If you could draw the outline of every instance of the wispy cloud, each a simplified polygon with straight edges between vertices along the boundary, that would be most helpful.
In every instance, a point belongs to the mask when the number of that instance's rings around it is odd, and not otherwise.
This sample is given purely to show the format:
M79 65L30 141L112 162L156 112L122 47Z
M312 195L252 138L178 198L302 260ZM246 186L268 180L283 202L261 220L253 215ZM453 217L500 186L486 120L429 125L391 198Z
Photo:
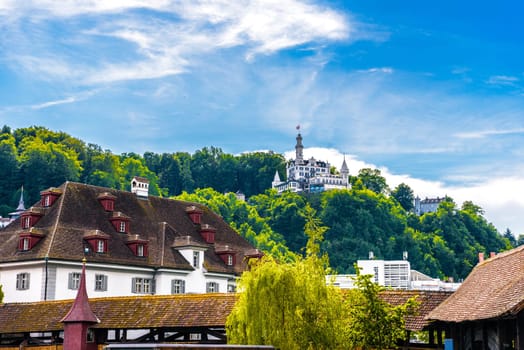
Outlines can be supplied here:
M25 52L11 53L11 59L15 60L28 71L68 79L74 76L81 76L81 81L90 84L127 80L154 79L186 72L196 57L227 48L239 48L248 61L261 54L268 55L284 49L305 45L317 47L319 42L349 39L352 28L349 18L329 8L293 0L257 0L233 1L215 0L183 2L165 0L153 1L91 1L69 0L58 3L48 0L29 2L2 2L6 17L12 14L21 20L38 18L33 25L37 26L46 21L51 22L59 17L95 16L85 23L74 21L76 25L66 29L75 40L62 39L69 47L55 47L56 59L43 59L35 46L30 50L26 47ZM101 37L117 39L122 45L126 43L134 46L123 46L122 52L104 55L99 61L82 62L82 35L86 41ZM145 15L130 11L139 9L156 10ZM12 52L17 52L17 42L10 42ZM52 60L62 63L53 65ZM37 38L25 37L30 41Z
M460 138L467 139L474 139L485 138L490 136L494 136L514 134L524 134L524 128L514 128L516 129L496 130L486 130L476 131L457 133L453 136Z
M485 82L488 84L493 85L514 86L515 86L518 81L519 83L519 79L518 77L502 75L495 75L497 76L492 76Z
M74 97L69 97L61 100L51 101L39 104L33 105L32 104L31 109L42 109L58 105L72 103L77 101L78 100Z

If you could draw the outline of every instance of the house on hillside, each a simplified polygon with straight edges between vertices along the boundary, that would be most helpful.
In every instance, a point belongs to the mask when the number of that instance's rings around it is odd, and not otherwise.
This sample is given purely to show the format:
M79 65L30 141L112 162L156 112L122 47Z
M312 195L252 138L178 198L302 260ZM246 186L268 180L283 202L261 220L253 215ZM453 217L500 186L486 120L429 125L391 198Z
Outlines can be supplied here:
M444 330L448 339L452 340L454 349L466 350L471 349L524 349L524 245L506 252L501 253L479 263L454 294L428 314L427 319L433 321L434 326Z
M19 218L0 232L0 284L5 294L4 302L28 302L32 301L70 299L74 298L79 285L82 259L87 258L88 272L86 277L87 289L90 297L103 297L139 295L230 292L234 291L237 277L245 270L247 257L260 257L260 253L217 215L202 205L148 195L148 179L136 177L131 182L131 192L117 190L71 182L67 182L57 188L50 188L41 192L41 201L23 212Z

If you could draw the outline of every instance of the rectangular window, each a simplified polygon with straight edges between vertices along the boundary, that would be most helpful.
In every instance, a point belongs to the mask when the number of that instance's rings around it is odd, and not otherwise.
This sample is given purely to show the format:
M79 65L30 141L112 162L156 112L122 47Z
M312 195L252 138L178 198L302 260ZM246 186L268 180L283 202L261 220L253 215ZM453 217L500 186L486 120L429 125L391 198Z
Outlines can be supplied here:
M193 254L193 267L198 268L199 268L200 254L200 252L196 251L194 251Z
M69 273L68 284L68 289L76 290L79 288L80 278L81 274L77 272L72 272L74 273Z
M16 289L19 290L25 290L29 289L29 283L30 277L29 273L18 273L16 279Z
M233 256L231 255L227 255L227 264L228 266L232 266L233 264Z
M44 202L44 206L46 207L50 206L50 197L48 194L46 197L45 195Z
M25 251L29 250L30 246L30 242L29 238L23 238L22 241L22 250Z
M207 282L206 287L206 292L209 293L218 293L219 291L219 287L218 283L214 282Z
M104 240L97 240L97 253L104 253L105 251L105 244Z
M121 221L120 224L119 228L119 232L125 233L126 231L126 223L125 221Z
M137 247L137 256L142 257L144 256L144 245L142 244L138 244Z
M152 294L153 292L153 283L152 279L148 278L133 278L132 281L132 291L133 293L142 294Z
M172 288L171 293L174 294L184 294L185 292L185 282L184 280L180 280L176 279L178 280L172 280Z
M104 275L99 274L95 275L95 291L107 291L107 275Z
M28 228L30 227L31 219L29 216L26 216L25 218L24 216L22 228Z
M233 293L236 291L236 287L237 286L233 285L228 284L227 289L228 293Z

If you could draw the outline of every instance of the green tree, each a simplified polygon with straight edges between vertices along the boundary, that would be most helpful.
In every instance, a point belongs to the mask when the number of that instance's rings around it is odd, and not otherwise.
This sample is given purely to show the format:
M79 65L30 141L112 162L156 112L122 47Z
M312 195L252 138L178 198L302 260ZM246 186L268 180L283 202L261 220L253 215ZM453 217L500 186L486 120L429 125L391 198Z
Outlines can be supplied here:
M389 190L386 180L381 174L381 171L378 169L364 168L359 170L357 177L352 179L352 181L361 180L363 185L368 189L376 193L381 193L386 194Z
M406 316L414 314L418 306L415 298L410 298L403 304L394 306L381 299L380 294L385 288L371 281L372 275L362 275L357 267L357 274L354 281L356 288L348 291L347 296L347 308L349 313L348 322L348 347L351 349L360 349L364 350L369 349L388 349L397 348L398 341L405 338L405 320Z
M307 209L305 231L309 238L306 258L302 258L292 263L283 264L270 257L264 257L261 261L252 263L250 270L244 273L239 282L240 297L234 309L227 319L226 326L228 341L235 344L269 344L281 349L341 349L345 347L344 341L346 312L340 290L325 284L326 259L318 255L320 250L318 242L322 237L325 229L316 218L312 209Z
M407 211L411 211L414 207L414 194L412 189L405 183L400 183L391 193L392 197Z

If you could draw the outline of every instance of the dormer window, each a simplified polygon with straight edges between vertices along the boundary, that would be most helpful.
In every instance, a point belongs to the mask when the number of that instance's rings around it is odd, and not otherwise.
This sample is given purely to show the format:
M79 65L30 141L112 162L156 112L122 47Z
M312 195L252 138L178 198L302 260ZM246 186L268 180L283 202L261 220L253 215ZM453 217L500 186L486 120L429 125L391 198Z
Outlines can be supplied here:
M215 237L216 229L213 227L207 224L205 224L201 226L200 232L202 237L206 242L207 243L214 243L215 241Z
M84 236L85 241L89 244L91 250L96 253L100 254L104 254L108 252L108 245L110 236L99 230L93 230L85 232Z
M215 252L222 260L227 266L234 266L236 262L236 251L231 248L231 247L227 245L225 246L221 246L215 247Z
M31 218L28 216L22 218L22 228L24 228L25 229L30 227L31 225Z
M21 239L21 249L22 251L26 251L30 249L30 239L26 237L22 238Z
M32 228L28 231L20 233L19 238L18 249L21 251L28 251L32 249L44 236L44 233L34 228Z
M198 268L199 268L200 264L200 252L198 251L194 251L193 254L193 267Z
M110 220L114 228L117 232L124 233L129 233L130 231L129 222L130 218L124 214L120 212L113 212L112 217L108 220Z
M148 197L148 194L149 180L146 178L136 176L132 178L131 185L131 192L135 194L139 197L146 198Z
M135 256L140 257L147 257L148 255L148 241L140 238L140 236L135 234L136 235L133 235L129 236L126 243Z
M55 188L50 188L41 192L40 193L41 197L40 204L44 207L49 207L53 205L54 203L62 193L63 192L59 189Z
M43 215L43 213L37 208L31 207L30 209L21 214L21 225L23 229L28 229L36 224L40 219Z
M97 239L96 248L97 246L96 251L98 253L105 253L107 251L106 248L106 240L100 239L98 241Z
M103 192L105 193L100 194L97 198L103 207L105 211L112 212L114 209L115 198L117 197L108 192Z
M203 212L201 209L193 205L186 208L186 212L193 223L194 224L199 224L201 223L201 219Z

